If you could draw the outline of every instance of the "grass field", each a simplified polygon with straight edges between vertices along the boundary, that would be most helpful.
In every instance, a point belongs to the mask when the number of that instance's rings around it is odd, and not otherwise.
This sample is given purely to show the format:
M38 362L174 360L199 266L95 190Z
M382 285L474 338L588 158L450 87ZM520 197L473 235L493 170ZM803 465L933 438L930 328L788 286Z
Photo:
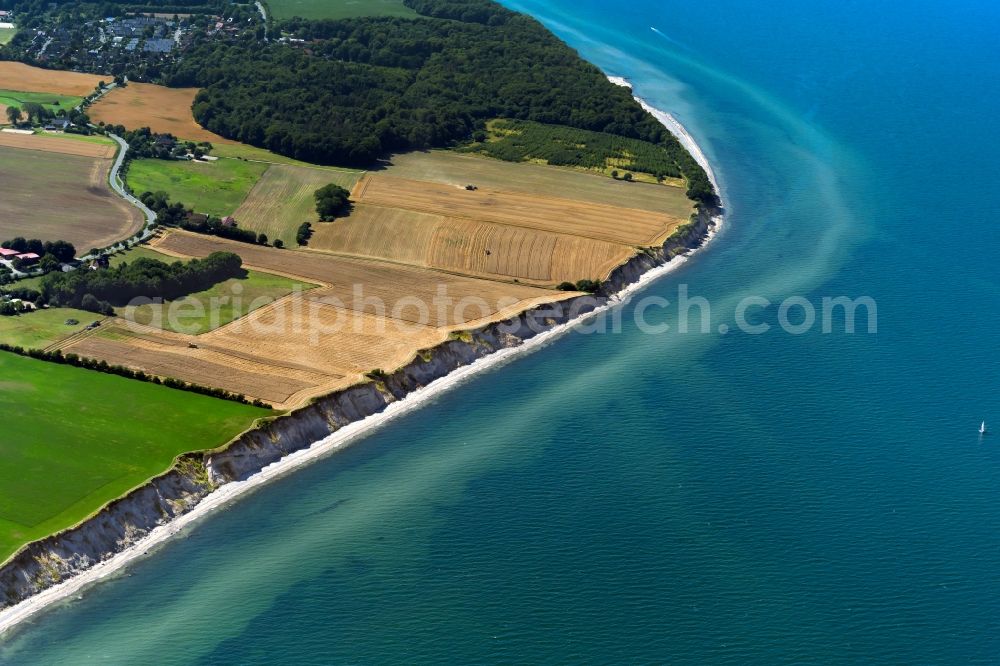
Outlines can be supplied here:
M110 259L110 263L111 267L116 267L122 263L131 262L141 258L148 258L169 263L179 260L175 257L164 254L156 251L144 245L139 245L113 255Z
M213 144L234 143L205 129L196 123L190 110L198 88L169 88L153 84L139 83L129 83L126 87L113 90L87 109L93 123L103 122L111 124L120 124L130 129L148 126L155 132L170 133L179 138L195 141L208 141Z
M22 63L10 61L0 61L0 81L3 89L29 92L52 93L62 95L83 97L92 93L100 81L109 81L111 77L34 67Z
M0 353L0 412L17 417L7 419L0 443L0 560L9 556L24 543L72 526L127 491L168 468L177 454L221 445L270 411L90 371Z
M9 317L0 317L0 342L27 348L43 349L83 330L88 325L95 321L99 321L105 317L90 312L66 308L44 309ZM67 325L66 320L76 319L79 323L75 325Z
M418 14L404 5L401 0L269 0L268 5L275 18L282 19L298 16L311 19L337 19L370 16L393 16L414 17Z
M10 42L13 38L17 31L17 28L0 28L0 46L4 45Z
M353 172L353 170L337 167L321 166L315 165L277 154L262 148L240 143L215 144L210 154L215 157L240 159L257 162L265 162L273 164L282 164L307 167L337 172Z
M280 238L287 247L296 247L296 231L302 223L308 221L316 223L314 191L330 183L335 183L350 190L360 178L360 172L341 170L318 169L285 165L271 165L255 185L234 215L240 227L266 234L271 241Z
M44 92L23 92L14 90L0 89L0 105L22 107L26 103L37 103L54 113L61 109L67 111L79 105L82 101L82 97L70 96ZM0 121L6 123L7 119L5 115ZM7 83L0 77L0 85Z
M4 237L22 236L47 240L62 239L73 243L81 253L95 247L103 247L128 236L142 227L143 219L139 211L114 194L106 182L111 160L74 155L0 146L0 214ZM66 145L103 148L99 145L51 138Z
M179 201L199 212L223 217L234 213L260 178L268 168L267 164L230 159L220 159L213 162L149 159L138 159L130 164L126 177L128 184L137 195L147 191L165 191L173 201Z

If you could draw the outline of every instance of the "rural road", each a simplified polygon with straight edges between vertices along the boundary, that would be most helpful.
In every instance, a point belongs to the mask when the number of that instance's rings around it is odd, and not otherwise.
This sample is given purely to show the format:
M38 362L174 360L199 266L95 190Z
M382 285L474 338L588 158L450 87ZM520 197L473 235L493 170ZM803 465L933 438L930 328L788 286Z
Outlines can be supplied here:
M156 214L138 199L126 191L119 174L129 148L128 143L119 136L107 132L107 136L114 140L120 147L109 175L109 184L117 194L142 211L145 217L145 225L140 240L146 240L152 233L150 227L156 222Z

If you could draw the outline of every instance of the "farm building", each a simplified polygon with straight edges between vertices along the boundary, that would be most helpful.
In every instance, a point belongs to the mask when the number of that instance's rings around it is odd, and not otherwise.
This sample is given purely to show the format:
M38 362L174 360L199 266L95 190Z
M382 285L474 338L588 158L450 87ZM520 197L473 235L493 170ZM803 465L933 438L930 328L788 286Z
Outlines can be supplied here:
M0 248L0 259L12 259L20 253L18 251L5 248Z
M33 253L24 253L22 254L17 254L14 258L21 261L25 263L35 263L40 259L40 255Z

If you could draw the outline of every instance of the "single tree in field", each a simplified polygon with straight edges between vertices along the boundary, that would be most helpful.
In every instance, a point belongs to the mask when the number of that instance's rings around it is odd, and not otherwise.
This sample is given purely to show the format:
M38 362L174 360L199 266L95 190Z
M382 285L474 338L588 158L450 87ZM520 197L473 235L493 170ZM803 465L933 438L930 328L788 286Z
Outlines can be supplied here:
M260 233L257 238L257 243L261 245L267 245L268 243L268 238L266 234L262 233Z
M347 211L350 206L350 192L344 188L332 183L315 191L314 195L316 202L316 211L322 221L329 221L334 219L339 215Z
M6 110L6 115L11 125L15 125L19 122L21 115L21 109L16 106L9 106Z

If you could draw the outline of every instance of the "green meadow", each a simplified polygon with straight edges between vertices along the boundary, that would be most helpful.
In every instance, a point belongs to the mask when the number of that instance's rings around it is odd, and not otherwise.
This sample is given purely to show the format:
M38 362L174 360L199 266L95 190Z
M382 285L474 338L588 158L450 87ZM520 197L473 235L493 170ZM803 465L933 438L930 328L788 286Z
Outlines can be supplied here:
M356 173L357 170L339 167L316 165L274 153L265 149L245 144L220 144L214 144L210 154L215 157L236 159L254 162L261 162L294 166L300 166L336 172Z
M41 538L80 522L108 502L167 469L180 453L220 446L250 426L257 419L274 413L268 410L82 369L0 353L0 412L6 416L0 441L0 559L5 559L26 542Z
M37 103L53 112L62 109L68 111L81 103L83 98L49 93L39 93L15 91L0 89L0 105L20 107L29 102ZM6 122L5 116L0 122Z
M87 311L65 308L50 308L24 313L14 316L0 317L0 341L11 345L35 349L43 349L69 336L81 331L89 324L104 319L104 317ZM67 321L77 320L77 324L67 324Z
M172 201L182 203L198 212L223 217L231 214L237 209L251 189L267 168L268 164L232 159L221 159L211 162L199 162L179 160L137 159L130 164L126 177L128 184L137 195L147 191L153 192L162 191L167 193Z
M4 45L11 41L15 34L17 30L16 28L0 28L0 45Z
M311 19L339 19L372 16L391 16L414 17L418 14L405 6L401 0L268 0L268 6L276 19L284 19L296 16Z

